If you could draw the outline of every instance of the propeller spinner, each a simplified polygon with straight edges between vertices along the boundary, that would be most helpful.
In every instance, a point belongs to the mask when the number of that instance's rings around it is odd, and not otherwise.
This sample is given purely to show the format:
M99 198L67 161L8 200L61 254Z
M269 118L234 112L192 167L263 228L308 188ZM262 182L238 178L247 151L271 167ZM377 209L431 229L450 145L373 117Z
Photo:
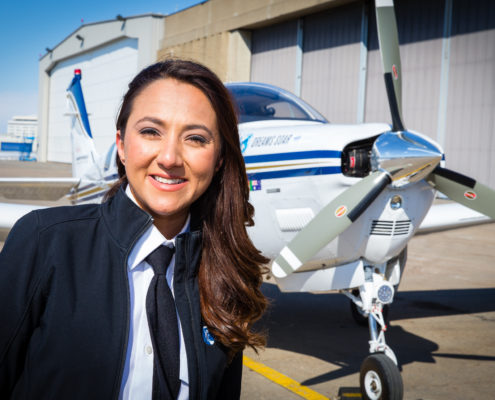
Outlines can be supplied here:
M282 278L296 271L322 248L348 228L373 202L388 185L401 186L424 179L435 188L445 194L453 200L495 219L495 191L467 177L438 166L443 154L433 143L416 134L405 130L402 117L401 80L401 69L398 36L393 0L375 0L379 45L382 58L385 84L393 123L391 132L387 132L379 136L373 145L371 160L372 173L353 186L343 192L321 210L306 227L301 230L288 245L284 247L272 265L272 272L275 277Z

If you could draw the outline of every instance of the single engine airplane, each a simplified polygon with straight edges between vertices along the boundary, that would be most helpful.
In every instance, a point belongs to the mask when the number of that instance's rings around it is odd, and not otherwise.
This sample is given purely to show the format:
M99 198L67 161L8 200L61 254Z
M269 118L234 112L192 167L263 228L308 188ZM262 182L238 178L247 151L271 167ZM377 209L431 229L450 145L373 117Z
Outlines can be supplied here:
M255 226L248 228L250 236L257 247L272 260L271 271L281 291L325 292L336 289L351 299L356 320L370 325L370 354L362 364L360 378L361 391L365 399L402 399L403 386L396 356L385 340L386 323L383 314L384 305L391 304L405 267L407 243L419 229L432 229L476 222L495 217L495 191L470 178L441 167L443 152L439 145L426 136L405 128L401 110L401 69L395 13L392 0L376 0L376 15L386 88L393 124L371 123L355 125L331 124L313 108L292 94L274 86L256 83L231 83L227 85L238 107L241 144L251 189L251 201L255 208ZM77 69L67 92L71 124L73 178L0 178L0 193L4 198L51 200L67 195L74 204L99 201L116 178L116 146L112 145L104 156L98 156L94 145L81 87L81 71ZM8 231L19 217L40 206L0 203L0 230ZM456 204L432 205L437 190L468 208Z

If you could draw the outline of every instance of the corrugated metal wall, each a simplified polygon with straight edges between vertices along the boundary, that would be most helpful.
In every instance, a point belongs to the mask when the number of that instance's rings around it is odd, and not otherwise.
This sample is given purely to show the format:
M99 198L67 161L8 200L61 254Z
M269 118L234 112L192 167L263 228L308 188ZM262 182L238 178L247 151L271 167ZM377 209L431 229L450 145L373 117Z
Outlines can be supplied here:
M297 20L294 20L254 31L252 37L252 51L251 74L251 80L259 82L268 83L281 87L292 92L295 92L296 56L297 34Z
M356 115L358 91L358 81L360 49L361 15L361 5L357 3L326 12L307 16L304 20L304 31L301 97L312 105L333 122L346 123L352 123L356 121Z
M406 127L423 133L441 142L446 151L446 166L473 177L495 188L495 2L491 0L396 0L396 13L398 21L403 78L403 115ZM361 15L364 2L359 2L303 17L303 44L301 97L310 103L333 123L356 123L358 103L360 60ZM252 45L253 54L251 80L272 83L294 92L296 77L296 58L297 19L254 31ZM381 60L378 49L375 14L373 7L369 10L368 27L368 49L366 67L364 118L365 122L392 121L384 87ZM445 36L446 21L452 21L451 35ZM453 8L451 20L445 10L449 3ZM441 108L442 100L447 99L447 107Z
M445 142L446 166L474 177L494 188L495 184L495 2L491 0L479 0L475 1L454 1L449 79Z

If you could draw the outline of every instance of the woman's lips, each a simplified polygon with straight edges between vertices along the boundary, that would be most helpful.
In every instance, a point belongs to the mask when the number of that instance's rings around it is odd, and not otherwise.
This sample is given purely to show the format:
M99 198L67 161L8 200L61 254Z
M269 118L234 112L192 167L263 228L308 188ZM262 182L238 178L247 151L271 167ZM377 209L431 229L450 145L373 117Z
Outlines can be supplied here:
M168 184L179 184L185 182L185 179L177 178L166 178L159 176L155 175L152 175L153 179L161 183Z
M167 178L162 176L154 175L148 175L148 178L151 184L158 190L168 192L172 192L180 190L188 184L188 180L183 178Z

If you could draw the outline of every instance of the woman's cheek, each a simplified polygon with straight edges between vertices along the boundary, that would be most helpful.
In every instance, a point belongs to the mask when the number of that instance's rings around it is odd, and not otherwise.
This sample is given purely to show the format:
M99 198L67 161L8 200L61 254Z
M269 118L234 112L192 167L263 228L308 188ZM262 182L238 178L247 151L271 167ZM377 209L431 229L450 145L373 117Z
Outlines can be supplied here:
M132 151L135 158L137 164L145 164L151 160L149 159L152 159L155 152L155 147L147 143L138 143L134 148Z

